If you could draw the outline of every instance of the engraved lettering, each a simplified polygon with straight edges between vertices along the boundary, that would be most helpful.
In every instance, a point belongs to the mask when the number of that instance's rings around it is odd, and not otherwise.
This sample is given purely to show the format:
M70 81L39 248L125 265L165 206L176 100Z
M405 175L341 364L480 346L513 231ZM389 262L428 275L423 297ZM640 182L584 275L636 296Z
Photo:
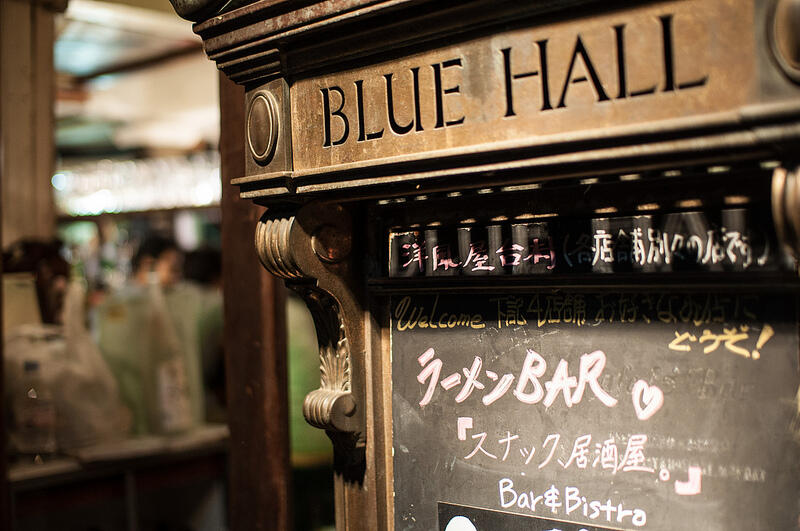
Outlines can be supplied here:
M395 116L394 101L392 83L393 73L384 74L386 85L386 98L388 118L391 130L398 135L403 135L411 131L414 126L414 120L405 125L398 124Z
M597 96L598 101L605 101L609 100L589 55L579 35L574 49L572 54L568 71L563 86L558 108L566 108L566 98L568 89L571 84L589 81L586 76L581 76L573 78L573 70L575 66L576 60L580 55L582 61L591 81Z
M618 91L617 99L624 99L627 95L626 63L625 62L624 33L625 24L614 26L617 52Z
M460 85L454 85L443 90L442 73L444 69L457 66L462 69L462 63L461 58L455 58L439 63L431 64L434 72L435 97L436 115L436 123L434 128L441 128L447 126L452 126L461 124L466 120L464 116L454 120L449 120L445 121L444 96L450 94L460 93Z
M551 110L552 106L550 102L546 50L547 40L536 41L539 51L540 70L512 74L511 61L511 48L505 48L501 50L503 57L505 85L506 105L506 110L505 117L516 116L513 105L513 81L519 79L536 76L540 76L542 97L542 105L541 110Z
M384 131L383 127L380 131L370 132L366 132L365 122L364 107L363 84L363 80L358 80L355 82L356 90L357 109L358 127L358 136L357 141L361 142L367 140L371 140L381 138Z
M413 83L413 91L415 115L415 125L416 123L415 131L419 132L423 131L421 116L420 96L419 73L419 67L411 68Z
M673 15L670 14L659 17L661 23L663 46L663 59L665 82L663 92L669 92L678 89L684 89L702 86L706 84L708 76L704 76L695 80L682 83L678 83L675 78L675 66L672 25Z
M399 70L390 65L378 74L373 66L363 74L343 74L313 87L322 94L322 128L314 127L311 134L323 136L323 148L378 140L379 150L344 149L345 158L368 159L385 150L388 134L392 137L461 125L480 127L466 118L493 125L493 120L565 108L582 101L581 112L591 124L604 115L613 122L636 123L640 118L627 101L640 96L677 92L709 85L709 73L697 68L708 55L708 50L697 49L691 37L696 30L694 23L684 28L682 10L671 13L658 13L605 25L605 39L596 39L575 31L561 35L555 33L544 40L510 33L508 44L494 48L490 54L474 51L484 44L471 45L442 61L424 60ZM670 264L674 253L685 254L701 251L702 237L696 241L681 242L681 249L672 249L664 239L664 251L657 257L645 256L647 263ZM416 144L410 149L426 151L452 142L454 147L471 144L470 135L448 135L446 139L433 135L430 143ZM564 126L548 121L543 134L580 128L580 119L565 116ZM589 104L609 102L620 106L618 112L593 116ZM501 78L464 84L473 76L462 79L468 61L475 74ZM507 248L500 256L504 267L524 266L525 257L517 257L511 264L504 261L517 256ZM730 256L736 255L739 243L731 238L717 245ZM655 116L670 116L672 106L657 110ZM534 121L518 125L532 132L535 128ZM471 64L484 58L493 61L493 65ZM643 265L638 261L635 246L629 262ZM592 247L596 258L606 261L608 253L600 254ZM747 267L753 260L742 255L742 266ZM717 256L706 253L707 261L718 262ZM620 252L615 251L615 262L623 259ZM552 88L549 79L557 66ZM401 150L409 147L404 144L396 147ZM505 131L497 137L507 139ZM465 90L477 92L466 95Z
M349 122L347 117L343 111L345 104L345 95L343 90L337 86L332 86L328 88L321 89L323 100L323 114L324 134L323 147L329 147L343 144L347 140L349 133ZM343 131L341 136L338 140L331 142L331 119L334 115L341 119L343 126ZM329 92L337 92L341 99L340 106L332 112Z
M618 91L617 99L624 99L628 97L635 97L655 93L656 89L656 84L645 89L635 90L628 92L627 83L626 53L624 36L625 24L614 26L617 53Z

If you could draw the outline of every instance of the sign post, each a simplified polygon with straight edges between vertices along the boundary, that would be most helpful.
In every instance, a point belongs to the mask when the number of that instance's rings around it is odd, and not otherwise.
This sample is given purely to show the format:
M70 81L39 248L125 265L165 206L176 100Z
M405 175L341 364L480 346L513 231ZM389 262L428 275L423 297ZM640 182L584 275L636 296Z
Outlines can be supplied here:
M800 23L797 0L694 0L645 2L383 1L215 3L178 2L179 12L196 16L206 51L227 77L246 88L244 172L232 179L243 197L265 207L254 241L263 266L304 297L314 318L320 350L320 387L305 398L304 413L309 423L327 431L335 447L337 529L462 531L508 529L562 530L795 529L799 520L798 369L797 258L800 247L800 184L796 162L800 146L800 57L795 45Z

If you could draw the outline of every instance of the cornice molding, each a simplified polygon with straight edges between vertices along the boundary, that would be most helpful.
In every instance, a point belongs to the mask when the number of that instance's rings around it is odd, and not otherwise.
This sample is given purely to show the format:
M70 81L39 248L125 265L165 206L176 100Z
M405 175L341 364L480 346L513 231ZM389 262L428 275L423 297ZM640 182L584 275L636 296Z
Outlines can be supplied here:
M196 23L193 30L203 39L205 52L229 78L244 85L269 81L278 77L301 78L357 61L361 64L440 42L450 43L493 27L519 23L523 19L575 8L579 5L589 8L596 4L608 8L618 2L599 2L595 0L542 0L524 3L505 0L330 0L319 2L262 0Z

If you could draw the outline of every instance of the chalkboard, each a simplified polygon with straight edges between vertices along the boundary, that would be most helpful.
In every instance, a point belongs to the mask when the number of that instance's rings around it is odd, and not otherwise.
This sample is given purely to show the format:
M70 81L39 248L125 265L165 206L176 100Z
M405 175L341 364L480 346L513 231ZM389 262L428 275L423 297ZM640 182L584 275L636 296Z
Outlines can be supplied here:
M586 530L607 529L770 531L797 528L800 503L800 453L797 441L798 344L795 298L789 295L537 292L508 295L428 295L394 296L391 301L392 383L395 529L463 531L498 529Z

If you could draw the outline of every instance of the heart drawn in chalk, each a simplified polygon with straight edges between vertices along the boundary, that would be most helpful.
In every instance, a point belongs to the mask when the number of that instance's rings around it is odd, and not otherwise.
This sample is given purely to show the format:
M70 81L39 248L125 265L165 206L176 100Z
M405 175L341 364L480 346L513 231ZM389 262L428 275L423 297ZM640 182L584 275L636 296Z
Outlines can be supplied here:
M655 385L651 386L645 380L639 380L635 382L632 391L632 395L635 412L639 420L646 420L653 416L663 405L664 397L662 390Z

